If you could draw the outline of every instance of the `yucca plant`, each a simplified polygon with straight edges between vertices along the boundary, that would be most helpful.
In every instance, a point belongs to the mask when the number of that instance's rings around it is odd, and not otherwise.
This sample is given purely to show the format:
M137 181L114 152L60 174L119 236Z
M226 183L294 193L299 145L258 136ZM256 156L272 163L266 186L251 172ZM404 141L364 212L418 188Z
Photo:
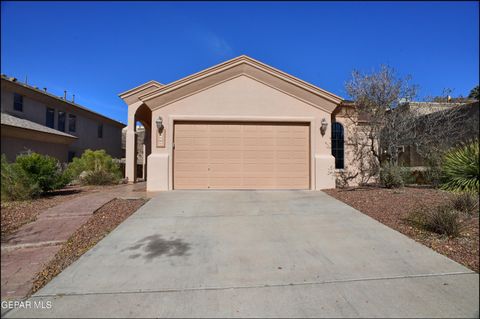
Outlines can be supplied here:
M475 140L450 151L445 154L442 168L443 172L443 182L441 186L441 189L458 192L464 191L473 192L479 192L479 140Z

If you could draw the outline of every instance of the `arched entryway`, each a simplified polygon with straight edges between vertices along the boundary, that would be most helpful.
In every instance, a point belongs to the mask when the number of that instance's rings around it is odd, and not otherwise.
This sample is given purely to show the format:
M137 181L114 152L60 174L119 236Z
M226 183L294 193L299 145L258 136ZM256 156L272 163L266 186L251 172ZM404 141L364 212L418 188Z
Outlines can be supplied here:
M126 135L126 148L125 171L125 176L129 183L136 182L139 177L143 180L147 180L147 158L151 153L151 127L152 111L144 104L140 103L136 103L129 106L129 118Z

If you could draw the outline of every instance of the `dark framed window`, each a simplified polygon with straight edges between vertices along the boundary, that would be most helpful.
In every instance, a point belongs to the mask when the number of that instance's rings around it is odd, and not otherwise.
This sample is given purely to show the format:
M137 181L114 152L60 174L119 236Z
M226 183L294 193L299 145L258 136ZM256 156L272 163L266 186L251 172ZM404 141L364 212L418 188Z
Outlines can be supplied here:
M74 157L75 157L76 153L73 151L69 151L68 154L68 162L72 162Z
M69 132L76 132L76 115L70 114L68 116L68 124Z
M57 126L59 131L65 132L66 117L66 113L63 111L58 111L58 121Z
M99 138L103 138L103 125L101 122L99 125L98 123L97 133L97 137Z
M332 125L332 154L335 158L335 168L338 169L343 169L344 167L344 129L342 125L342 124L335 122Z
M14 99L13 105L13 109L16 111L23 112L23 96L19 94L15 93L14 94L13 100Z
M52 108L48 108L47 106L46 111L46 126L52 128L54 128L54 122L55 110Z

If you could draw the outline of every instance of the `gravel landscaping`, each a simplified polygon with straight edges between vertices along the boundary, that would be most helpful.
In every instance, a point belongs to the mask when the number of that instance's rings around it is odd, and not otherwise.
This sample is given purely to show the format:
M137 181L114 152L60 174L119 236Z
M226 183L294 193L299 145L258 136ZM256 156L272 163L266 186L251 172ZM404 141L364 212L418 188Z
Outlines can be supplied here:
M21 201L1 201L1 236L2 242L6 237L14 232L24 224L35 221L39 213L47 209L74 198L96 190L96 187L68 187L61 190L52 192L45 196L36 199Z
M63 244L61 248L52 260L35 277L30 294L34 293L47 284L52 279L91 248L127 218L141 207L147 200L145 199L114 199L103 206L95 212L85 224L75 231L69 239Z
M414 187L406 187L399 189L389 189L371 186L359 188L345 189L336 189L324 190L327 194L340 200L373 218L446 256L477 272L479 271L479 221L478 214L470 217L464 216L462 222L463 228L460 236L455 238L444 236L412 226L406 219L411 212L425 207L431 207L448 203L451 198L451 194L437 189Z
M38 214L47 209L80 196L83 196L90 193L109 190L122 185L114 185L110 186L72 186L64 188L60 190L53 191L48 193L44 196L34 199L22 201L1 201L1 239L2 243L6 237L14 232L23 225L35 221L37 218Z

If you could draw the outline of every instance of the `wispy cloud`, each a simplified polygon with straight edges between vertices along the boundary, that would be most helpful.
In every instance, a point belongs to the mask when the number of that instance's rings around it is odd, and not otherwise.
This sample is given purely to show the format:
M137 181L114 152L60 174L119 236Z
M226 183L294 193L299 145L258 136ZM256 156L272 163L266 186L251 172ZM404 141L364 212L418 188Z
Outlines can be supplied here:
M227 56L232 55L234 51L230 44L223 38L217 35L212 32L209 31L205 33L205 39L207 47L214 53L223 56Z
M194 40L203 48L211 54L222 57L226 57L231 56L234 52L233 47L229 44L225 38L218 34L202 26L196 25L194 30L191 34L194 36Z

